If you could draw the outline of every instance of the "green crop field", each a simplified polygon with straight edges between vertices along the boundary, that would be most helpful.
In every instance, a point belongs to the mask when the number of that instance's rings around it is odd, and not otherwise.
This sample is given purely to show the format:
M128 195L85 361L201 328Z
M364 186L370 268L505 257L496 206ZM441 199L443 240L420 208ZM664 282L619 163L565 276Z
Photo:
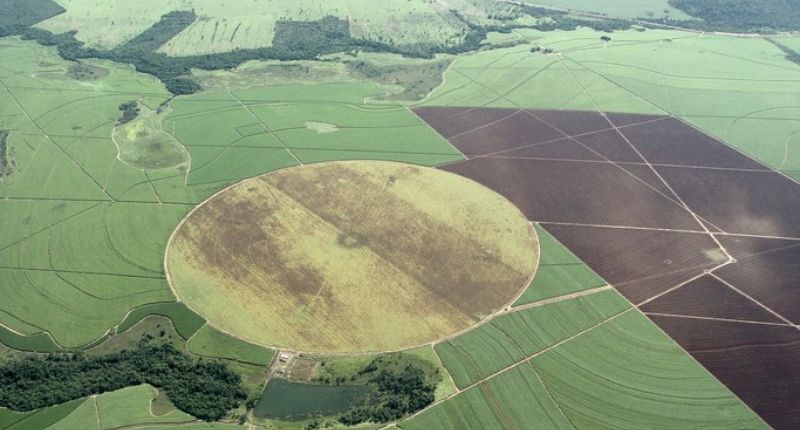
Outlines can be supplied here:
M200 356L211 357L215 357L239 361L245 363L260 365L268 365L272 360L274 354L273 350L251 344L245 343L240 340L231 337L214 329L206 324L193 335L187 344L189 351Z
M401 424L402 428L417 429L439 428L446 429L528 428L543 425L548 428L594 429L599 428L763 428L764 424L750 411L742 407L741 403L638 312L628 311L601 324L570 341L544 352L462 391L450 399Z
M170 387L145 385L139 375L112 389L68 394L60 405L39 404L23 412L0 407L0 430L238 429L344 428L341 420L376 416L381 397L396 387L387 373L368 369L377 358L402 356L403 378L427 397L412 408L354 428L450 429L605 428L613 429L768 428L766 423L541 225L529 223L507 200L464 178L433 168L463 161L465 156L411 110L416 106L522 108L672 115L800 181L800 70L790 50L800 51L800 39L791 33L763 37L633 26L599 18L691 19L666 0L538 0L531 5L574 10L564 15L491 0L175 0L159 1L39 0L29 3L14 0L0 21L0 298L0 339L0 365L44 353L82 352L93 358L154 342L170 345L190 363L243 388L221 421L201 422L165 396ZM196 62L180 70L186 58L246 57L248 49L268 47L285 21L312 21L337 16L355 38L375 43L281 61L284 51L266 61ZM133 54L128 42L151 48L129 64L91 58L68 62L71 45L15 29L31 25L57 33L71 31L88 46ZM163 34L142 33L172 11L194 11L191 24ZM191 78L201 86L196 94L179 95L155 69L176 67L178 79ZM357 409L366 395L376 410ZM190 391L219 388L205 380ZM427 172L407 183L407 172ZM139 116L126 118L134 103Z

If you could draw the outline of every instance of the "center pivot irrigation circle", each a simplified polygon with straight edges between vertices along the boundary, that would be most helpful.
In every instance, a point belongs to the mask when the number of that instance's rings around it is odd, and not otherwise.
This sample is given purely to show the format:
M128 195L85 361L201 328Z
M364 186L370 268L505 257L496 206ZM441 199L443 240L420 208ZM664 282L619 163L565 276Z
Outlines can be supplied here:
M219 329L259 344L310 352L351 353L396 350L428 343L460 332L476 324L513 302L523 291L537 267L536 233L518 209L500 195L466 178L440 170L399 163L371 161L347 161L322 163L288 168L246 180L224 190L202 203L181 222L168 244L166 262L169 283L180 299Z

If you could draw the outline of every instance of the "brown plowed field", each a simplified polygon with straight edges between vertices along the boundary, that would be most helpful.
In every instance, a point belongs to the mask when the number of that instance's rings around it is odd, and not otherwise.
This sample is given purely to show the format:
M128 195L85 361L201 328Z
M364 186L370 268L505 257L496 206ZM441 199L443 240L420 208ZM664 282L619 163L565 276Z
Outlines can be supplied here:
M446 166L443 169L471 178L502 194L514 203L533 221L540 221L633 226L639 227L666 228L703 231L689 212L618 166L608 163L594 163L521 159L476 158Z
M723 268L717 272L718 276L796 324L800 324L800 261L800 241L774 241L773 249L761 249L748 252L737 252L732 254L738 259L737 264ZM742 237L741 241L745 243L758 241ZM754 247L765 244L754 243Z
M689 280L726 261L725 255L707 235L701 234L672 232L544 224L545 228L608 282L614 286L625 296L635 304L645 301L673 287Z
M449 120L451 112L439 113L433 107L419 113L446 136L459 136L451 141L467 153L468 160L442 167L480 182L508 197L533 221L543 222L543 226L630 300L641 305L648 312L685 315L683 317L651 317L776 428L800 428L800 330L784 324L786 319L800 323L800 185L674 118L627 114L600 114L557 111L529 111L530 123L514 109L504 110L515 117L513 127L507 130L485 128L477 134L462 115L457 122ZM721 318L743 321L732 323L688 317ZM562 137L542 142L555 129ZM713 269L723 282L703 273ZM480 109L470 109L469 116L481 117ZM492 117L504 117L495 108ZM726 250L736 261L730 263Z
M656 323L772 426L779 429L800 429L800 345L800 331L793 327L786 327L668 317L649 316Z
M706 275L643 306L640 308L645 312L714 318L755 321L775 323L784 323L780 319L749 299L710 275Z
M800 185L777 173L767 172L661 167L657 167L658 171L693 211L728 233L792 237L800 237Z
M622 133L638 150L647 161L653 164L670 164L686 166L697 166L767 170L764 166L741 154L732 150L721 142L686 125L674 118L662 120L621 129Z

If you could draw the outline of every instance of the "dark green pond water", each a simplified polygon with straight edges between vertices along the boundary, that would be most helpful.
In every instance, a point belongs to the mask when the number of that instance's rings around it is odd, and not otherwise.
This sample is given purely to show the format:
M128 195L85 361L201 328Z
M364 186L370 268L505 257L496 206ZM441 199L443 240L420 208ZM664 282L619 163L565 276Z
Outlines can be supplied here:
M290 382L282 379L271 379L267 385L254 409L254 415L259 418L280 419L284 420L303 419L315 416L329 416L338 414L351 408L365 403L369 389L363 385L343 385L337 386Z

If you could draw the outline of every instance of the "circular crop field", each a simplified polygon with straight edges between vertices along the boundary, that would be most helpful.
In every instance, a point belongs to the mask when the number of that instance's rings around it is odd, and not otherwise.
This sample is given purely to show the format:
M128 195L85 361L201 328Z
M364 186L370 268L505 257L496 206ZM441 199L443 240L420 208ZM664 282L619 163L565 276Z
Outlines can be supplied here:
M498 194L466 178L440 170L392 162L350 161L314 164L284 169L241 182L202 202L179 226L168 244L166 266L169 282L179 298L222 330L260 344L320 353L366 352L395 350L427 343L463 331L506 306L520 295L534 273L538 259L535 232L517 208Z

